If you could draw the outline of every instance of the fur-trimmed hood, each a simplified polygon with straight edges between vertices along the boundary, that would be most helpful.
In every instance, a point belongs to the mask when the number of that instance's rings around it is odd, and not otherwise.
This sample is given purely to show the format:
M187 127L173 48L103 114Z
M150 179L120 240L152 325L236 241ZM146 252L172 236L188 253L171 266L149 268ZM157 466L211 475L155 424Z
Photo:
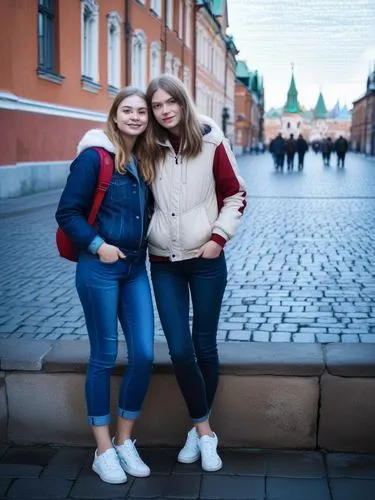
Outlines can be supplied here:
M86 149L92 147L99 147L103 148L109 152L115 154L115 147L106 134L103 130L99 129L91 129L84 134L77 147L77 154L79 154Z
M201 124L203 131L203 140L206 142L211 142L218 145L223 141L224 137L224 133L215 121L211 118L207 116L203 115L199 115L199 120Z

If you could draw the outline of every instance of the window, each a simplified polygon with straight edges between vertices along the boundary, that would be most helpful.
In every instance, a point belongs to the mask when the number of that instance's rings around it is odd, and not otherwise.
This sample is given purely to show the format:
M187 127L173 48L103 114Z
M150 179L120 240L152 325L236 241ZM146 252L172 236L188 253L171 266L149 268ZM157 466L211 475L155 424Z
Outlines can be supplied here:
M110 12L107 17L108 27L108 86L118 89L121 87L121 18L117 12Z
M160 45L158 42L154 42L151 44L150 59L150 79L153 79L159 76L161 71L161 50Z
M161 0L151 0L150 3L150 10L151 10L160 17L161 15Z
M55 0L38 0L38 68L47 72L56 73L55 45Z
M173 28L173 6L174 0L167 0L166 6L167 10L166 14L167 26L168 28L172 30Z
M136 31L133 36L132 47L132 81L133 85L142 89L145 90L146 86L146 74L145 70L146 66L146 39L145 34L141 31Z
M185 45L190 48L191 46L191 4L187 3L186 7L185 16Z
M172 62L173 58L171 53L167 52L165 54L165 73L170 74L174 73L173 72L172 67Z
M82 69L81 67L82 74L85 78L97 83L98 80L98 47L99 43L98 20L98 16L99 6L97 5L96 0L81 0L81 24L82 28L81 37Z
M183 16L184 2L181 0L180 0L179 5L179 17L178 32L178 36L181 40L183 37Z
M174 58L173 61L173 75L179 78L179 73L181 65L181 63L179 59L178 58Z
M191 80L190 75L190 71L189 67L185 66L184 68L183 77L183 81L187 89L190 91Z

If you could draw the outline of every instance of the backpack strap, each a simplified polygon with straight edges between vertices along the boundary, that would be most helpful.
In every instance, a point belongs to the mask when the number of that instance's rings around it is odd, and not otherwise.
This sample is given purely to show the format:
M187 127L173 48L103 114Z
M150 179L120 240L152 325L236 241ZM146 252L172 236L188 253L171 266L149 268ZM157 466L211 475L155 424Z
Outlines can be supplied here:
M95 191L93 203L88 219L88 224L93 225L102 202L105 194L109 186L112 177L114 165L112 156L106 150L102 148L94 148L99 155L100 161L100 167L98 181Z

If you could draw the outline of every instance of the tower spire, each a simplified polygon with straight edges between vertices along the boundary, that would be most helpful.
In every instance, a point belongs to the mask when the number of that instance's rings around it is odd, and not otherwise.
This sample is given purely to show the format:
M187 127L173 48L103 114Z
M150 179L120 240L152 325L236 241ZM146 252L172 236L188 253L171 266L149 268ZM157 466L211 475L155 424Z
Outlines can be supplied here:
M314 110L314 114L315 118L326 118L327 114L327 110L324 99L323 94L321 89L320 91L317 103Z
M289 88L287 95L287 99L286 103L284 107L284 112L291 113L299 113L302 109L299 104L298 101L298 93L295 82L294 75L294 63L291 63L291 67L292 71L291 80Z

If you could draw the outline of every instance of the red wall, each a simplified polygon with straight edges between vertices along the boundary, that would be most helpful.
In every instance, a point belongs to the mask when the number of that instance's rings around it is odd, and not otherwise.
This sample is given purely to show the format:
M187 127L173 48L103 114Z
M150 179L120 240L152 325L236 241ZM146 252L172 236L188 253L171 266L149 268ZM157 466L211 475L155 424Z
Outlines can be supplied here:
M0 110L0 149L2 153L0 161L1 165L11 165L20 162L64 161L72 159L76 153L76 147L83 134L91 128L103 128L104 123L42 114L8 110Z

